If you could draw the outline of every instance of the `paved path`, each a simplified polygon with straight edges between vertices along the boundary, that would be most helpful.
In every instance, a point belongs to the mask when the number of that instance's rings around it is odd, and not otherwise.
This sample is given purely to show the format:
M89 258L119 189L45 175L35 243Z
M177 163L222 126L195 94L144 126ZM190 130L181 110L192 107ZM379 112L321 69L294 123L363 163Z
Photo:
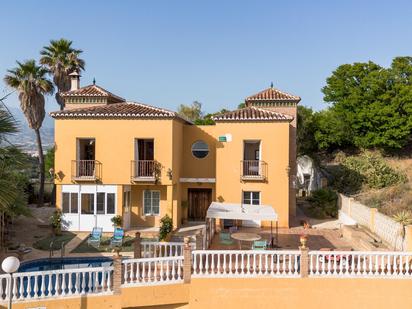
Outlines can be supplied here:
M66 244L65 248L65 252L66 254L70 254L72 250L73 250L76 248L88 237L89 233L85 232L80 232L75 235L77 236L73 238L70 242Z

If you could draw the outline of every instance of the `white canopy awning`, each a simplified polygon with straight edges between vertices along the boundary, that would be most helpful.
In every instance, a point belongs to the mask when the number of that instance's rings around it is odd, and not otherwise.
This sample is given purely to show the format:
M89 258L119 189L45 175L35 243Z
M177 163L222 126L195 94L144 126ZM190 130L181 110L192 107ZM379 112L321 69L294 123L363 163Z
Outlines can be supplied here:
M208 209L206 217L209 218L221 219L244 220L257 220L276 221L278 220L278 216L275 210L271 206L265 205L249 205L230 203L226 203L212 202Z

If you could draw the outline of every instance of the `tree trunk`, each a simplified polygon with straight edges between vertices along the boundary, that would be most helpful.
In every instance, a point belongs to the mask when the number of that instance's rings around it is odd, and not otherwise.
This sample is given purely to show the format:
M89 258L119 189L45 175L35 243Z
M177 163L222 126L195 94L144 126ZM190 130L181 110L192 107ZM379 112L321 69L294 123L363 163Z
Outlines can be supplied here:
M59 92L56 92L55 97L56 100L60 107L61 112L63 109L64 111L64 106L65 108L63 98L61 97Z
M39 190L38 200L37 203L38 207L42 207L44 202L44 189L45 175L44 158L41 139L40 131L41 130L37 129L35 131L36 135L38 152L39 162Z
M4 233L5 228L4 225L4 212L1 212L0 216L1 218L1 224L0 239L1 237L0 243L1 249L1 253L3 253L5 252L4 248L5 250Z

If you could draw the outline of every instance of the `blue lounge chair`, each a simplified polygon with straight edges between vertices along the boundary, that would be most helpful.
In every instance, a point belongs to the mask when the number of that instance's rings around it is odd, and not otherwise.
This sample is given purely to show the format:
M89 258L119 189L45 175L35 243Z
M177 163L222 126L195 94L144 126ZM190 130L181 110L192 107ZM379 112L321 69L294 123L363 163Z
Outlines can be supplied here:
M100 245L102 234L103 229L99 227L94 227L87 241L88 245L91 245L99 247Z
M230 233L224 232L220 232L220 243L225 245L229 245L233 244L233 241L232 241Z
M122 246L124 235L124 230L121 228L115 228L113 236L111 239L110 244L111 247L118 247Z
M267 248L267 241L265 240L261 240L257 241L254 241L253 243L252 250L266 250Z

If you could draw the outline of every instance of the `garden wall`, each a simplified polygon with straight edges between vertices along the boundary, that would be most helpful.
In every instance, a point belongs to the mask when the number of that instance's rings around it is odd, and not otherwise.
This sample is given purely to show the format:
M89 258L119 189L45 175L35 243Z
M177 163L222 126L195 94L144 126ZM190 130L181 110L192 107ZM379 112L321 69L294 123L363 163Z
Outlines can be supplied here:
M370 208L354 200L354 198L348 197L342 194L339 194L338 204L339 210L339 218L343 224L348 224L348 217L356 223L367 228L376 235L387 245L392 249L403 251L408 250L409 245L412 247L412 239L409 234L412 227L408 226L406 229L406 235L405 239L402 239L401 232L402 226L391 218L378 212L377 208ZM411 244L408 244L408 240Z

